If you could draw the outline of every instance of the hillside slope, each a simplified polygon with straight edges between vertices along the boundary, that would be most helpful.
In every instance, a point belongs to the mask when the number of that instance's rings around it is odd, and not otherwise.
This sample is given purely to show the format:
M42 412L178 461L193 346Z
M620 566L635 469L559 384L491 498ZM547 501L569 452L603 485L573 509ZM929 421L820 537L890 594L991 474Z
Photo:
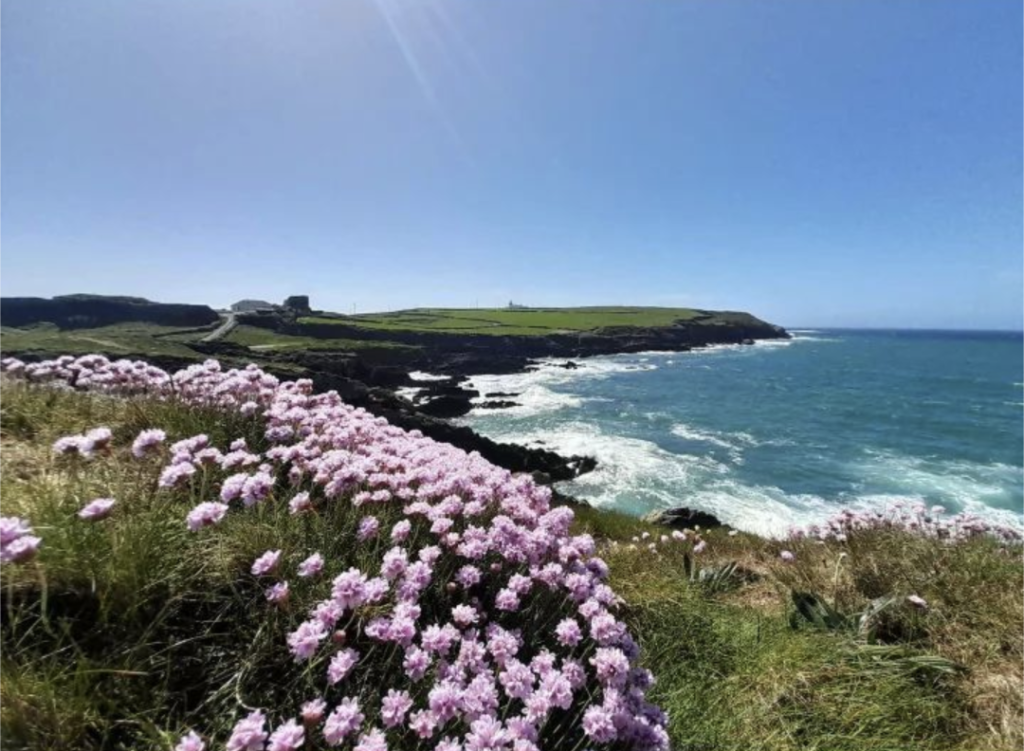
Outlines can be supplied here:
M410 649L441 637L429 624L445 622L456 603L474 607L481 624L523 631L517 657L545 674L543 648L586 669L586 688L563 710L549 706L554 694L534 677L523 701L505 679L494 684L502 711L486 731L523 733L541 748L620 748L602 739L599 712L585 720L587 706L607 705L612 687L594 649L625 638L614 623L624 624L656 680L646 697L667 711L672 748L771 749L1011 749L1021 744L1022 569L1018 544L965 523L928 521L910 510L918 530L947 530L945 539L909 532L904 522L848 516L827 536L774 541L718 530L675 532L595 509L553 510L548 522L568 567L595 554L608 564L606 583L621 601L590 584L595 600L550 599L543 565L517 564L509 533L545 507L544 492L529 482L325 400L314 433L296 444L285 428L315 406L302 386L281 388L254 369L232 373L200 368L177 380L176 397L159 396L166 375L140 365L109 370L96 358L74 391L46 386L74 364L69 358L26 384L18 366L6 360L0 430L4 514L28 520L31 531L3 522L1 717L5 748L170 748L191 727L218 749L256 708L280 731L308 700L324 694L335 723L307 722L305 748L323 748L338 729L346 696L360 704L359 731L370 736L388 687L408 691L418 718L379 726L390 748L434 747L440 737L484 732L456 674L436 663L422 683L406 683ZM401 597L363 604L333 626L347 636L320 642L311 662L295 661L293 634L324 594L349 598L341 574L352 567L386 578L417 560L430 560L435 578L416 591L417 611L406 610L413 641L380 630L378 617L397 618ZM486 513L478 521L487 541L477 580L454 577L472 551L448 546L474 534L466 503L497 503L514 522ZM352 443L340 453L311 456L319 435ZM582 639L550 630L581 609ZM323 556L323 573L302 577L314 550ZM421 507L390 495L410 487ZM429 470L409 485L410 460ZM456 626L459 640L474 642L473 629ZM200 504L227 498L225 513ZM204 404L214 390L222 406ZM512 750L511 737L492 747ZM375 489L392 488L386 501ZM526 725L510 724L522 712Z

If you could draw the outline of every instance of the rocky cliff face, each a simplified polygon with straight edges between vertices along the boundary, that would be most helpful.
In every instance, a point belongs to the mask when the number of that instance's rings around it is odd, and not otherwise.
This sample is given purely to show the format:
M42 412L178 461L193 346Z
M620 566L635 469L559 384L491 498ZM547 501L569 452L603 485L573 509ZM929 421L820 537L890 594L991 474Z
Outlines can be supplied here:
M172 326L196 327L218 322L219 316L213 309L204 305L156 303L142 298L89 295L69 295L51 298L11 297L0 298L0 321L6 326L17 327L46 322L52 323L63 329L90 328L130 322L141 322Z

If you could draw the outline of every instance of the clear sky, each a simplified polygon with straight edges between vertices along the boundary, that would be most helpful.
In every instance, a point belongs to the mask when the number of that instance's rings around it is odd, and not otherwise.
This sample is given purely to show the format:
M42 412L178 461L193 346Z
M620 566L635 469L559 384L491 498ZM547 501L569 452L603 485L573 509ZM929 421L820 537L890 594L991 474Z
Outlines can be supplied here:
M310 294L317 308L367 311L417 306L641 304L743 309L788 326L840 325L1022 328L1022 23L1021 0L786 0L782 2L655 0L201 0L5 0L2 5L2 294L11 296L94 292L223 305L247 296L278 301L290 294Z

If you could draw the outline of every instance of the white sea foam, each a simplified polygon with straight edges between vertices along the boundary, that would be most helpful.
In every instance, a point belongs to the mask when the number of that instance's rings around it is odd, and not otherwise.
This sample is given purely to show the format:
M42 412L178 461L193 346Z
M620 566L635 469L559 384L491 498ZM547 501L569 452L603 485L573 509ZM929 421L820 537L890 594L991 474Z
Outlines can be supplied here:
M534 384L525 388L514 396L507 399L516 402L516 406L501 409L501 417L519 418L532 417L541 413L574 408L578 407L583 403L583 399L577 395L555 391L539 384ZM472 400L478 404L483 397Z
M640 373L655 370L664 365L674 365L679 352L670 350L651 350L632 353L574 359L575 368L566 368L564 358L548 358L535 360L533 368L524 372L498 375L476 375L468 379L466 385L479 391L481 395L473 400L476 405L487 400L486 394L496 392L519 394L513 398L520 406L505 409L500 413L513 417L532 416L542 412L578 406L585 400L577 396L558 390L557 387L584 380L601 380L616 374L634 372ZM731 344L717 344L695 350L694 353L748 350L752 347L781 348L792 345L797 339L757 340L753 345ZM409 374L417 380L435 380L443 377L419 373ZM659 364L651 361L668 357L673 357Z
M753 345L747 344L734 343L728 344L712 344L692 350L692 353L699 354L737 352L752 352L758 349L770 349L777 348L779 349L791 346L797 339L776 339L774 340L756 340Z
M637 364L609 358L588 358L577 362L577 368L561 367L565 360L548 359L536 361L536 368L523 372L501 375L479 375L469 378L467 385L479 391L482 396L474 398L473 402L478 404L488 400L486 394L495 392L517 394L508 398L519 405L501 410L501 415L517 418L533 416L540 413L581 406L584 399L577 395L556 388L586 379L603 379L618 373L652 371L658 366L648 363Z
M887 488L885 492L848 492L829 499L815 494L787 492L779 487L743 482L732 464L698 453L672 453L651 441L605 433L596 425L580 421L520 430L514 420L488 433L494 439L525 445L539 445L564 455L581 454L596 457L598 468L558 487L597 506L636 511L685 506L713 513L724 522L736 528L768 536L782 537L792 528L822 522L842 507L865 511L883 509L900 499L942 503L952 510L966 510L996 523L1021 525L1021 515L992 505L1007 505L1007 495L1022 470L1008 465L982 465L954 462L927 469L911 457L877 454L865 468L864 483L873 488ZM712 433L685 427L681 430L712 444L757 445L757 440L747 434Z
M415 381L425 382L449 380L452 377L447 375L433 374L421 371L413 371L408 374L411 379Z
M765 535L782 536L792 527L823 520L835 511L835 506L816 496L787 494L778 488L747 485L735 479L729 465L706 456L672 453L647 440L604 434L593 424L577 422L531 433L507 433L495 438L527 445L538 444L563 454L587 454L598 459L598 469L558 486L565 492L584 498L596 506L623 508L636 510L666 508L682 505L711 512L733 527Z
M790 341L795 342L810 341L831 343L844 341L841 338L833 337L813 336L800 334L801 335L794 335Z
M395 390L395 394L400 397L407 399L411 401L420 393L425 389L422 387L401 387L396 389Z
M942 502L952 503L961 508L975 512L980 508L989 509L1012 503L1015 495L1019 497L1024 478L1024 471L1020 467L999 463L982 464L964 460L931 460L883 451L867 451L867 458L855 464L855 469L870 485L890 488L892 492L914 497L940 498Z
M747 434L737 434L734 441L726 438L727 434L702 430L679 422L670 429L673 434L686 440L702 442L732 450L740 450L743 440L740 436L751 439Z

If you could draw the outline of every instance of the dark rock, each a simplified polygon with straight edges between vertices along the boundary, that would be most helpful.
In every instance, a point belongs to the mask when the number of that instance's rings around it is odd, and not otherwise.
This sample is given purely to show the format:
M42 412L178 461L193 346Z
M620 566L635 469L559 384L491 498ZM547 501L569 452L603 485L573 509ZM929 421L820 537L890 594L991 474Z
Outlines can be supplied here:
M417 409L424 414L434 417L449 418L462 416L468 413L473 406L468 396L456 396L444 395L417 404Z
M19 327L37 323L50 322L63 329L91 328L129 322L140 322L171 326L198 327L218 322L221 318L214 309L204 305L155 303L143 298L93 295L66 295L50 299L25 297L0 297L0 318L5 326Z
M519 403L508 400L493 400L491 401L487 401L474 406L478 409L485 409L490 410L505 409L513 407L520 406Z
M581 499L571 495L563 493L553 487L550 488L552 495L552 502L557 505L564 505L589 507L591 505L585 499Z
M471 398L480 397L480 392L474 389L463 388L459 386L436 381L434 382L413 382L423 389L423 394L431 396L447 396Z
M514 472L541 472L550 477L551 482L570 480L596 467L596 460L591 457L563 457L551 451L512 444L499 443L478 434L467 427L453 425L445 420L430 416L419 410L410 408L409 403L394 396L392 392L380 389L372 389L367 403L359 404L375 415L386 418L390 423L407 430L418 430L423 434L437 441L451 444L468 452L476 451L487 461Z
M408 379L407 374L403 368L392 366L377 366L370 368L368 375L367 381L370 385L377 386L398 386L406 383Z
M517 397L521 395L521 392L490 392L483 395L487 398L514 397Z
M679 529L684 528L692 528L699 526L703 529L707 529L725 526L717 517L710 513L683 507L678 508L655 511L644 516L643 520L652 523Z

